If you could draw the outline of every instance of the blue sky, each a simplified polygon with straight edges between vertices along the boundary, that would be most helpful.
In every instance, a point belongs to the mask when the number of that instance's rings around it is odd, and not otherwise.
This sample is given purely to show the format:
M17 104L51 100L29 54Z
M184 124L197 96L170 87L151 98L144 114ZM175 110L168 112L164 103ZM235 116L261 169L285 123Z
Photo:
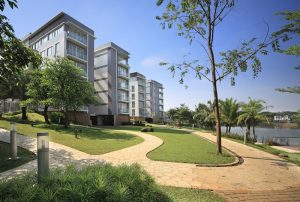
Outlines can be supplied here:
M186 78L187 89L178 83L178 78L173 78L167 69L158 65L159 61L164 61L176 63L182 61L183 55L190 54L190 57L201 60L201 64L208 65L208 60L197 41L191 45L183 38L177 36L176 30L162 30L160 24L154 17L162 13L163 8L156 7L155 0L69 0L27 0L18 2L19 8L12 10L6 9L5 13L14 27L16 35L21 38L30 32L34 31L62 10L94 30L96 38L95 47L110 41L114 42L126 50L131 54L130 62L131 70L143 73L147 78L156 80L165 86L165 110L183 103L194 109L195 104L200 102L205 103L212 98L212 91L211 84L204 80L199 81L191 75ZM248 97L265 100L271 111L296 110L300 109L300 95L281 93L274 91L275 88L280 87L300 85L300 71L292 69L300 62L299 58L271 52L268 56L260 56L263 68L257 79L253 79L251 68L247 73L241 73L236 80L236 86L231 86L228 78L219 85L219 98L224 99L231 96L239 101L247 101ZM239 0L234 9L216 30L215 44L216 54L220 51L239 47L240 43L255 37L263 39L267 30L266 23L270 24L270 32L278 30L285 22L278 16L274 15L275 12L286 10L293 10L300 7L300 1L294 0ZM300 43L300 39L298 38L293 42Z

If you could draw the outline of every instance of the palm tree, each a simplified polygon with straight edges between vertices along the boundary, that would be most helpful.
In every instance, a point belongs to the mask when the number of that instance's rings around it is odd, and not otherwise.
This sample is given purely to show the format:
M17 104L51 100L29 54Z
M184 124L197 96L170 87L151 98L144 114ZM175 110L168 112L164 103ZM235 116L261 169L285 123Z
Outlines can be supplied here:
M232 125L236 123L238 116L239 105L236 100L233 100L233 98L228 99L228 97L225 101L221 101L220 99L220 103L221 117L226 126L226 133L230 133L230 132Z
M211 102L209 101L207 105L200 103L195 107L195 112L193 116L193 119L197 124L198 125L203 128L208 128L213 129L213 128L215 124L214 114L211 106Z
M258 140L257 139L255 132L255 127L258 122L264 120L268 121L268 120L267 116L266 116L261 113L264 109L268 108L264 106L265 102L262 100L256 100L249 98L249 101L246 105L245 103L241 104L241 106L242 114L238 116L237 123L238 124L244 123L249 131L251 126L253 127L253 131L254 141Z

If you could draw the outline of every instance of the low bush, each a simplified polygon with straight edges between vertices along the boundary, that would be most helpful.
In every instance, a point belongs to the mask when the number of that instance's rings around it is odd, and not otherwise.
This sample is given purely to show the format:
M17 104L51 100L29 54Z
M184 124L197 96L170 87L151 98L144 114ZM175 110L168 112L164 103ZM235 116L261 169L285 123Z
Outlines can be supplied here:
M154 132L154 128L152 127L145 127L147 128L143 128L142 127L141 132Z
M143 122L139 121L137 122L133 122L132 125L137 126L145 126L145 123Z
M60 112L51 112L49 115L49 117L52 123L59 124L63 124L64 122L64 117L62 113Z
M130 122L122 122L121 125L132 125L132 123Z
M170 201L170 199L161 191L148 174L137 165L113 167L110 165L106 164L104 165L97 165L89 166L80 170L76 169L74 166L70 166L65 169L58 169L52 170L50 176L43 179L44 180L38 185L36 179L37 178L36 174L32 173L6 181L0 181L0 201L134 201Z

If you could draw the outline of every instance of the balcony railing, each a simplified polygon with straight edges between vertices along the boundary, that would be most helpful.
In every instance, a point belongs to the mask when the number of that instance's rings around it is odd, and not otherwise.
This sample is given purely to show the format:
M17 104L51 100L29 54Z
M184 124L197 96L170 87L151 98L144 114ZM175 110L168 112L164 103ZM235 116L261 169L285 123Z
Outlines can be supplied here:
M128 102L129 102L129 97L121 96L119 96L118 99L119 101Z
M120 89L124 89L129 90L129 85L125 84L118 84L118 88Z
M129 109L120 109L119 107L119 113L124 114L128 114L129 113Z

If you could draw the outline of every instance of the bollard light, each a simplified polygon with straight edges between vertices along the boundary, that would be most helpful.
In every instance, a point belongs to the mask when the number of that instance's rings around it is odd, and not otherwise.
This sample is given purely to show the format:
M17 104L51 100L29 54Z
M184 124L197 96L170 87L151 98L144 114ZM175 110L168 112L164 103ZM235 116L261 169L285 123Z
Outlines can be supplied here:
M16 131L17 129L17 124L15 122L11 122L10 125L11 131Z
M43 178L48 175L49 175L49 136L47 132L39 132L41 133L37 133L37 145L38 163L38 182L41 182L42 178Z
M16 130L17 124L14 122L9 123L11 124L10 139L10 147L11 155L9 159L12 160L16 160L20 158L17 155L17 141L16 137L17 133Z

